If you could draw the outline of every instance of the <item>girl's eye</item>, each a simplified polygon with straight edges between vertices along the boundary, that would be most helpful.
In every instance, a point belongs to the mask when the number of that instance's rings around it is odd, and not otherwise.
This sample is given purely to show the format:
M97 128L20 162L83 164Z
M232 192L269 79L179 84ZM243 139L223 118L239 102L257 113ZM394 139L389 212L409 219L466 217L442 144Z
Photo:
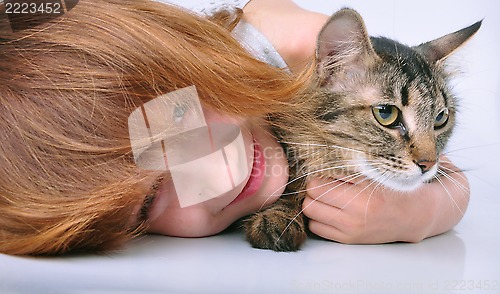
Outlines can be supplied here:
M400 124L401 120L400 119L401 113L399 109L395 106L391 105L377 105L379 106L374 106L372 109L373 114L375 118L382 126L391 128L396 127Z
M174 122L178 123L179 122L182 120L185 114L189 107L187 104L176 104L174 109L173 112L173 118Z
M444 109L437 115L434 124L434 129L439 129L445 126L447 122L449 117L449 113L448 109Z

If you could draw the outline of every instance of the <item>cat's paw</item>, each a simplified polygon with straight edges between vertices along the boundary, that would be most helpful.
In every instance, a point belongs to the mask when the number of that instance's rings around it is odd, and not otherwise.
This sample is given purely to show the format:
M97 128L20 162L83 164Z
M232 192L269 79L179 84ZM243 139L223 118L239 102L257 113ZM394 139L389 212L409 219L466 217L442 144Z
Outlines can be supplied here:
M284 212L273 208L254 214L245 221L244 226L247 241L255 248L264 249L270 249L276 251L297 251L305 241L307 237L306 229L303 215L296 216L291 217Z

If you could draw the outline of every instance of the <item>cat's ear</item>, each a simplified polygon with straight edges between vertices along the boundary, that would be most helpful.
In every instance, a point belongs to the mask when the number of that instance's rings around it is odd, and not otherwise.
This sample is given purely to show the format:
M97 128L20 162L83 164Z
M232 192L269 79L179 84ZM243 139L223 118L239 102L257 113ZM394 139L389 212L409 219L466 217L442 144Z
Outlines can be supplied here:
M418 46L414 47L414 49L423 54L430 63L435 63L445 59L458 48L473 36L479 29L481 27L482 21L479 21L465 28L441 37L431 41L424 43Z
M378 58L372 46L362 17L355 11L349 8L345 8L332 15L319 33L316 50L316 57L319 68L326 67L332 71L339 69L339 67L352 66L362 67L367 58Z

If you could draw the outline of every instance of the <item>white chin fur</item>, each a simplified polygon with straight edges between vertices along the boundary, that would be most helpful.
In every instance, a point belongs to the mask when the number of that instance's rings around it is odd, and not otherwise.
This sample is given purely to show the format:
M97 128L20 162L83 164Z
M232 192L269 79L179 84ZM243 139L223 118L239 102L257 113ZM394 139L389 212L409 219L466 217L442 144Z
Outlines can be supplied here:
M368 168L361 172L368 178L388 188L399 191L410 191L414 190L418 188L423 184L433 179L438 169L436 164L432 169L424 174L421 174L420 171L415 170L412 174L398 174L392 171L388 171L385 173L381 173Z

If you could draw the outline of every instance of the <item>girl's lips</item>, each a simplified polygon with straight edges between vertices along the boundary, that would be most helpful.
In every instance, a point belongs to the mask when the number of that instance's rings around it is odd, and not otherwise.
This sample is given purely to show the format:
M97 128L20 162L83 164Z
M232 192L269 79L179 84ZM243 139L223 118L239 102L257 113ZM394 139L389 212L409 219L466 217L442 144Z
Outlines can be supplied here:
M265 160L262 146L254 140L253 146L254 152L254 157L252 170L249 179L241 192L229 205L230 205L253 196L261 187L264 180L266 164Z

